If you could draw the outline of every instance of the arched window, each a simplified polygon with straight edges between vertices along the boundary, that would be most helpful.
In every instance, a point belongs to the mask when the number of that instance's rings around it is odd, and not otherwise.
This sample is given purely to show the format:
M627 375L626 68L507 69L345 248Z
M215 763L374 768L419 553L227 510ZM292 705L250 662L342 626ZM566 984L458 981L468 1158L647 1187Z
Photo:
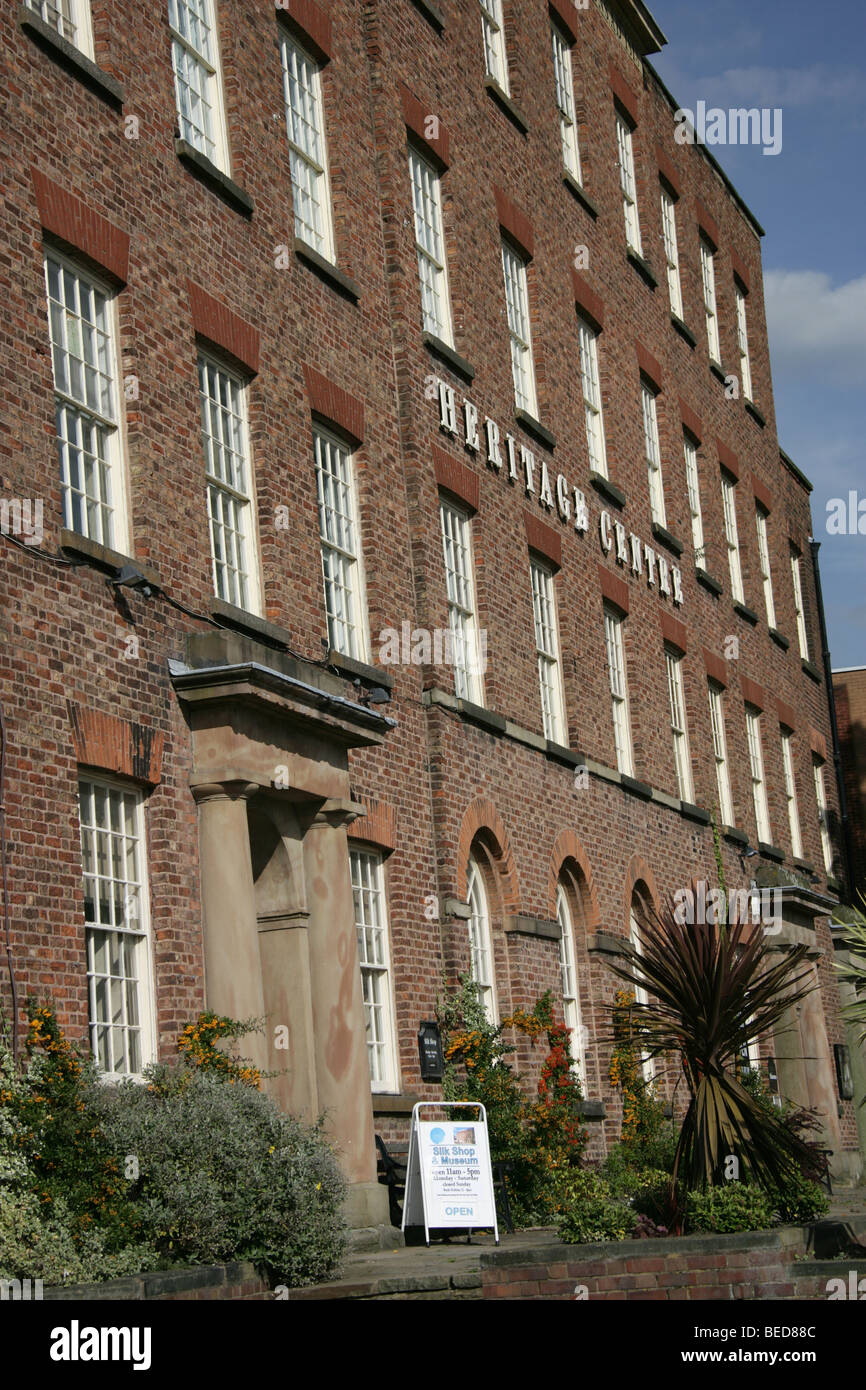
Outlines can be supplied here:
M556 908L556 919L560 929L559 941L564 1020L571 1033L570 1039L571 1053L581 1077L585 1079L585 1061L580 1012L573 928L567 895L560 883L557 887Z
M470 858L467 877L468 897L471 914L469 922L470 956L470 971L472 980L478 985L480 997L489 1021L497 1023L497 1010L489 906L482 874L478 864L474 858Z
M640 955L640 940L638 928L638 913L642 905L641 899L638 893L634 893L632 900L632 906L630 916L630 931L631 943ZM641 1056L641 1068L644 1080L647 1084L652 1083L655 1077L655 1059L651 1056ZM646 990L640 987L635 987L635 1002L639 1004L646 1004L648 1000L648 995Z

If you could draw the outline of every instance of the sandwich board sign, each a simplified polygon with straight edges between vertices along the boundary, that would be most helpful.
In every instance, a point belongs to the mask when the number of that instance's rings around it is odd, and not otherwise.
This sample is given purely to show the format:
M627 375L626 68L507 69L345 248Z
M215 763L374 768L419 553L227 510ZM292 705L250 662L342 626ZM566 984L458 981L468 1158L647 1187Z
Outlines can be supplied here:
M413 1110L403 1212L402 1228L423 1224L428 1246L430 1228L493 1228L497 1245L499 1241L485 1106L476 1102L437 1102L416 1102ZM421 1113L424 1109L466 1111L467 1107L480 1112L475 1120L422 1120Z

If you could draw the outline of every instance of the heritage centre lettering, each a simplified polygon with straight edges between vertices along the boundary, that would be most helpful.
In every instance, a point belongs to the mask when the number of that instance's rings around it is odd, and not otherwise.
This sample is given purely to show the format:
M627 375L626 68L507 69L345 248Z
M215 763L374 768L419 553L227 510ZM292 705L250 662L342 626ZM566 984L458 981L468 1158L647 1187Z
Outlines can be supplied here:
M437 383L440 430L457 439L462 431L464 447L474 454L483 454L488 468L506 478L511 486L522 485L526 496L536 496L540 505L552 513L554 509L563 524L573 521L574 530L582 534L589 530L589 507L586 495L560 471L552 482L547 462L508 432L503 433L495 420L486 415L482 421L477 407L467 398L463 398L459 409L456 389L440 379ZM680 607L684 600L681 568L670 563L664 555L612 518L606 509L599 514L599 538L602 551L607 555L613 552L617 564L639 579L645 572L647 586Z

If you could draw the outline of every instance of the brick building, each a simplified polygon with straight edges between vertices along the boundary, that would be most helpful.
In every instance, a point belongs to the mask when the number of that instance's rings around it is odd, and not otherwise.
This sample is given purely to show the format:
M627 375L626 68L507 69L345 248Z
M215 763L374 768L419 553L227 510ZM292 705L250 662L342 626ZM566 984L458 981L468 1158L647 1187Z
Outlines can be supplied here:
M552 988L576 1033L595 1155L619 1135L618 1105L607 1081L606 1007L616 986L604 960L630 932L633 905L718 873L713 819L728 887L778 886L785 916L778 947L808 941L820 985L780 1037L755 1042L782 1091L821 1109L837 1174L861 1171L853 1106L838 1096L831 1049L842 1040L828 919L843 885L831 820L837 807L806 480L777 443L761 282L760 227L705 148L675 141L674 102L646 60L665 40L640 0L387 0L284 0L277 6L182 0L117 9L100 0L36 0L2 17L9 76L2 271L8 305L0 494L4 500L2 631L8 885L17 996L52 993L72 1034L88 1037L108 1074L137 1074L201 1007L269 1020L257 1060L284 1071L272 1084L283 1105L310 1115L327 1110L353 1188L352 1220L382 1220L372 1135L404 1136L413 1099L438 1094L420 1079L416 1035L447 978L470 968L496 1018Z
M866 896L866 667L833 669L833 685L849 828L851 861L850 876L853 902L858 892Z

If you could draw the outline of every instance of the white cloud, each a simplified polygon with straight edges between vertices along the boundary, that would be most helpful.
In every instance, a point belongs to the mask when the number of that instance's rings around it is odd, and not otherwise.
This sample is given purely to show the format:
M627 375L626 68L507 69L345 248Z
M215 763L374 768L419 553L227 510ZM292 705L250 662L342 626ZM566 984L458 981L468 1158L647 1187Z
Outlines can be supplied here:
M767 270L764 274L766 308L772 360L777 379L783 371L809 375L810 379L835 387L850 387L866 384L866 275L834 287L827 273L816 271Z
M704 77L690 82L690 88L710 104L722 106L766 106L787 108L817 106L860 105L865 97L862 75L853 69L841 69L823 64L815 64L804 68L782 68L759 66L730 68L720 74Z

